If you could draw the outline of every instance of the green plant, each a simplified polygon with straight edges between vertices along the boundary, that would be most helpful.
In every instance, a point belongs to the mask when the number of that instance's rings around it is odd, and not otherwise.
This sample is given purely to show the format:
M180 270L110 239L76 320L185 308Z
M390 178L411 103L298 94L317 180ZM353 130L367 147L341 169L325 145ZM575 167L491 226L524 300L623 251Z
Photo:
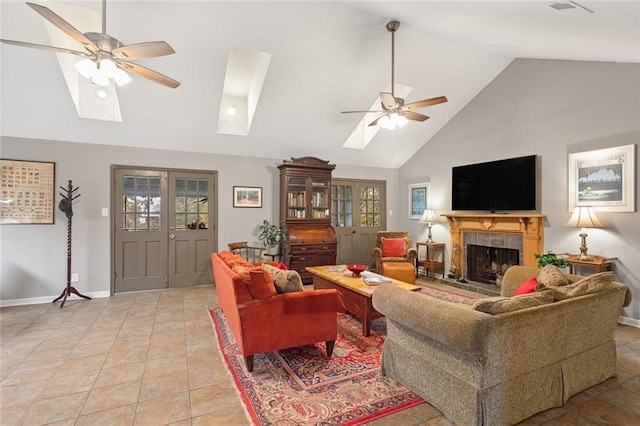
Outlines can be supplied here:
M566 259L559 257L552 251L548 251L543 254L534 254L534 257L537 259L539 267L543 267L549 264L551 264L561 268L569 267L571 264Z
M276 225L271 223L267 220L264 220L262 224L259 227L259 231L258 239L266 246L275 246L280 244L286 237L286 233Z

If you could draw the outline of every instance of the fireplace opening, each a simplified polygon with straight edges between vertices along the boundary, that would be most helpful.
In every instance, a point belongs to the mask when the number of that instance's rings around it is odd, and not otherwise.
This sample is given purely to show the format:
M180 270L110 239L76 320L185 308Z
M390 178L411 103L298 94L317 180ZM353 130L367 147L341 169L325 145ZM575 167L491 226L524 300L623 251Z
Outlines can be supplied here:
M507 269L511 266L519 264L519 250L507 248L483 246L479 245L467 244L467 279L478 282L489 284L496 284L502 277Z

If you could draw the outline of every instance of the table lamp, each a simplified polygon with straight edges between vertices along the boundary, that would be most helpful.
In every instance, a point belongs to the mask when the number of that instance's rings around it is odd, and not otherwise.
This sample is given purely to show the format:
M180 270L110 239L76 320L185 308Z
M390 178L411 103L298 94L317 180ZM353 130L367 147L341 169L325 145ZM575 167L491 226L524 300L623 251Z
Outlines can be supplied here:
M431 243L433 243L431 230L433 222L435 222L436 218L434 210L430 209L425 209L420 219L419 218L419 223L426 223L428 228L428 238L426 242Z
M578 206L573 211L572 215L567 224L569 226L579 227L583 229L580 234L581 239L580 254L577 258L577 260L586 261L592 260L587 253L586 236L587 238L586 228L599 228L603 227L602 223L598 220L592 207L588 206Z

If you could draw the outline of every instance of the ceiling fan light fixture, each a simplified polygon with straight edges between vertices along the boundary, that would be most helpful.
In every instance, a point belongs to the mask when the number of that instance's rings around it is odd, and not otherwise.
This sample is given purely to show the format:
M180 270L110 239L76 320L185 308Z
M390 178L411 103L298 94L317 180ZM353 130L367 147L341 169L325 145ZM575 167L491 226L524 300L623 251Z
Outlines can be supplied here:
M132 81L131 77L126 72L119 68L117 66L114 62L109 59L102 59L96 66L96 62L90 59L85 59L75 63L75 68L79 74L86 78L91 80L94 84L101 86L109 86L111 78L119 87Z
M97 70L97 67L94 61L89 59L83 59L75 64L75 68L77 72L85 78L90 79L94 75Z
M119 87L129 83L132 81L131 77L124 71L120 68L116 68L112 76L112 77L114 81L118 86Z
M388 130L392 130L403 127L408 121L405 117L400 114L394 112L394 113L387 114L383 116L378 120L377 124L381 127Z

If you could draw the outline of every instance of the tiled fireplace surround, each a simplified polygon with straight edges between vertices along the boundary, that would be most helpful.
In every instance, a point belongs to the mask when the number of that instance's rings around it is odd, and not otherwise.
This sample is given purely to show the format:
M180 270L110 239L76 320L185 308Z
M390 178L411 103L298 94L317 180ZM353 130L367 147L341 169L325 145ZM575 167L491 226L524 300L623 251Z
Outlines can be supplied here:
M519 213L501 214L460 214L452 213L442 215L447 218L450 226L451 240L451 263L450 272L457 278L467 276L466 265L466 244L473 244L491 247L500 247L516 249L520 251L520 265L536 267L537 263L534 254L543 252L543 214L528 214Z

